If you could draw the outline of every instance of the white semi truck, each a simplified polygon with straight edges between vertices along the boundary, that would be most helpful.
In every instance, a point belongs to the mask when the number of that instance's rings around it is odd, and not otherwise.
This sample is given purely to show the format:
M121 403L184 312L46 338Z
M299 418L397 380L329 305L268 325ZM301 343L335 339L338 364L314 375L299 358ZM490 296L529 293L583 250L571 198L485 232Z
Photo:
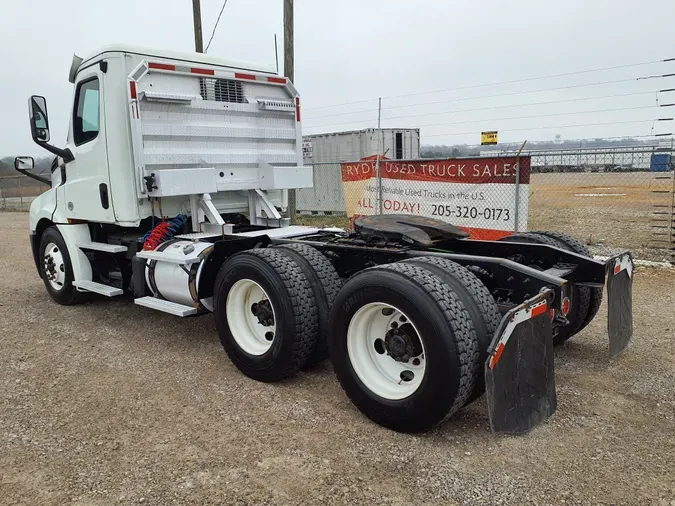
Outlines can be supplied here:
M56 155L50 179L32 173L33 158L19 156L14 162L18 171L52 186L33 201L30 211L30 240L37 269L52 300L63 305L79 304L93 295L130 297L138 305L184 318L214 312L217 331L228 356L245 375L260 381L278 381L329 356L342 387L358 408L375 422L399 431L424 431L487 392L491 427L498 432L523 433L556 411L552 348L577 333L595 317L608 279L610 352L615 356L625 348L632 335L631 289L633 266L630 253L615 256L606 263L595 262L581 244L564 235L551 232L520 233L498 242L473 240L449 223L418 216L398 215L367 216L357 219L353 231L292 226L284 216L289 189L312 187L311 168L303 166L300 98L293 84L268 68L208 56L126 46L110 46L84 58L74 57L68 78L75 88L66 146L51 144L46 99L37 95L29 99L30 127L34 142Z

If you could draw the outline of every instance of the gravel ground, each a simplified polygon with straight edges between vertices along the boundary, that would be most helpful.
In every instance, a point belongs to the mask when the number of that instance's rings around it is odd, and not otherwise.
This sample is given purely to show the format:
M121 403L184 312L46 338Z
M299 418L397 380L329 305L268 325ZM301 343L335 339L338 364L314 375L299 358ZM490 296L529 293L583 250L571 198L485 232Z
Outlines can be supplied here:
M485 402L479 401L429 434L418 436L398 434L374 425L354 408L338 386L328 363L280 384L261 384L246 378L229 362L217 339L212 318L180 319L135 306L128 299L96 300L79 307L62 307L50 302L35 271L27 240L27 213L0 213L0 315L0 504L114 504L491 504L611 504L675 506L675 295L673 270L638 269L634 290L635 334L633 346L617 361L608 361L604 324L606 310L579 336L556 352L559 406L554 418L525 437L497 437L489 434Z

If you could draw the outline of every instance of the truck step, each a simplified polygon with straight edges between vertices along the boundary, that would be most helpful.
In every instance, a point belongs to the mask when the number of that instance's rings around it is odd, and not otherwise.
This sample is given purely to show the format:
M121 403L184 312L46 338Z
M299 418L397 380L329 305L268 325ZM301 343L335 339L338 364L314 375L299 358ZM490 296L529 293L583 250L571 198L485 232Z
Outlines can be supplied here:
M122 245L118 245L96 242L89 242L85 243L78 243L77 246L78 248L83 249L99 251L110 253L122 253L127 251L129 249L127 247Z
M197 310L196 308L149 296L134 299L134 303L148 308L153 309L175 315L175 316L184 317L196 314Z
M156 251L150 250L148 251L140 251L136 253L136 256L143 259L153 260L181 265L189 265L200 262L202 260L197 256L190 256L183 254L183 252L179 250L165 251Z
M124 294L122 289L99 283L92 281L84 280L82 281L73 281L72 285L79 289L82 291L91 292L103 295L109 297L117 296Z

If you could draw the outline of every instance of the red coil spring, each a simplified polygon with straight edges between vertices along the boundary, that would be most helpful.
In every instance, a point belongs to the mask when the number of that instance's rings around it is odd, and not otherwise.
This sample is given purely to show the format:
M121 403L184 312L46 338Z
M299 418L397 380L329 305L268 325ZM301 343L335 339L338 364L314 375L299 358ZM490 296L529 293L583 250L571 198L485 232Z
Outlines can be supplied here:
M144 243L143 250L155 250L163 241L164 236L169 232L170 223L165 221L160 223L153 229L148 238Z

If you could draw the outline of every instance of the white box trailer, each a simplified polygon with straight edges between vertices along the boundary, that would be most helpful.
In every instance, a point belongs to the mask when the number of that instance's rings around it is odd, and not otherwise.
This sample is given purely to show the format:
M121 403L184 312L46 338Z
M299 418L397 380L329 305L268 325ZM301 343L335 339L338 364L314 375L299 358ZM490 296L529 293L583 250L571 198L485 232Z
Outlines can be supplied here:
M300 99L291 82L263 67L206 56L115 45L85 59L74 58L70 76L74 91L68 139L64 148L51 144L46 99L35 95L28 100L32 140L58 157L49 179L31 173L32 157L16 157L16 169L52 187L33 201L30 210L30 240L37 270L52 300L66 306L85 302L93 293L109 297L128 296L136 305L182 317L212 313L222 345L237 368L254 380L279 381L330 356L339 382L360 410L376 422L399 431L421 431L431 427L487 392L491 428L498 432L525 432L556 411L552 347L577 333L594 318L608 277L610 349L615 356L625 348L632 334L630 295L633 266L629 253L610 258L608 265L591 259L584 247L567 236L553 233L521 234L500 242L469 240L465 232L443 221L408 215L367 216L356 219L354 232L293 226L280 216L288 189L311 186L311 170L302 164Z
M307 135L303 137L305 143L311 146L311 154L304 157L306 163L324 163L361 160L361 158L385 153L388 158L409 160L419 158L420 141L420 129L401 129L387 128L385 129L369 129L321 134Z
M419 158L420 142L420 129L388 129L370 129L303 136L303 158L305 165L313 165L313 187L296 191L296 209L301 214L345 214L345 206L341 172L339 162L359 160L366 157L384 153L387 158L411 160Z

